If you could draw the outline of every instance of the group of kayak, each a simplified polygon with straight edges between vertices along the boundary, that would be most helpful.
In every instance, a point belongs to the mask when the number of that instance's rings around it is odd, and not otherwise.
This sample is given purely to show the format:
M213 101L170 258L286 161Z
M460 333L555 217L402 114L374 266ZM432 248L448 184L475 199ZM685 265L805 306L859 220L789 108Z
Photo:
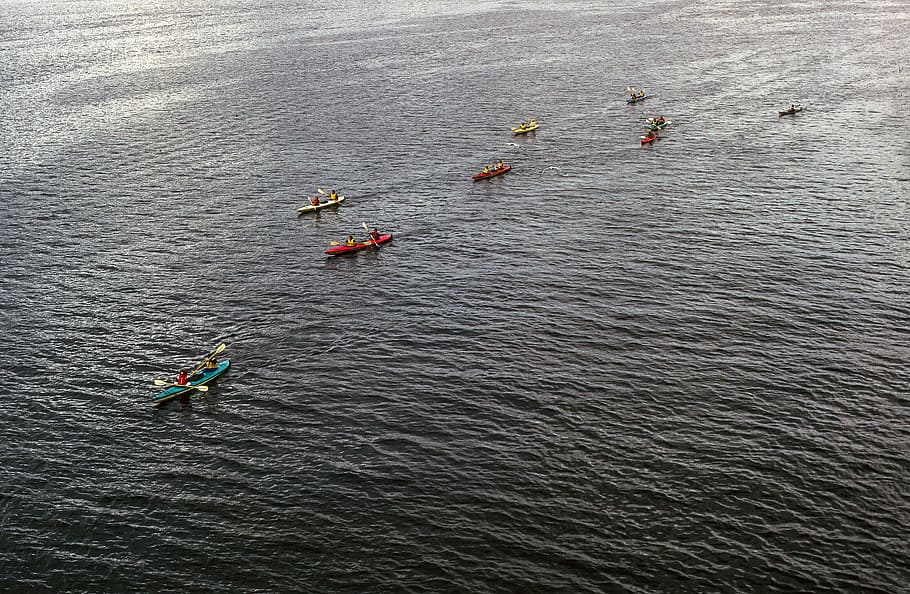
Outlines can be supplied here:
M480 172L472 176L472 180L476 182L482 180L497 176L506 173L511 170L511 166L506 164L500 158L496 163L484 166ZM540 125L534 116L531 116L527 123L522 122L517 126L510 128L514 135L523 135L534 131L540 128Z
M383 243L390 241L393 236L389 233L382 234L375 228L371 231L364 221L363 225L368 235L363 239L355 239L352 234L343 242L330 242L330 247L324 251L326 255L333 256L353 253L371 247L377 248ZM324 208L337 206L345 200L345 196L338 194L336 190L327 193L321 188L317 188L317 192L326 198L323 202L318 195L309 199L307 204L297 209L299 215L320 210Z
M230 360L219 361L218 356L227 346L222 342L199 363L191 369L181 368L173 381L157 379L153 382L155 386L165 388L152 398L152 404L156 407L180 397L187 397L194 391L207 392L210 384L225 373L230 367ZM332 241L325 253L330 256L354 253L368 248L377 249L382 245L392 240L392 233L382 233L375 227L370 229L365 222L362 224L367 233L365 238L359 239L350 234L343 242ZM336 206L346 199L335 190L328 193L321 188L317 188L318 195L308 199L308 203L297 209L298 214L302 214ZM501 160L495 163L485 166L482 172L473 176L473 180L484 179L508 172L512 168ZM540 124L532 116L527 124L523 122L511 130L516 134L523 134L538 129ZM320 194L325 200L320 199Z
M671 121L666 119L662 116L655 118L648 118L646 121L646 135L640 137L642 145L651 144L659 138L658 132L664 129L670 125ZM624 100L629 104L633 104L654 96L646 94L644 91L633 86L628 86L626 91L630 94Z
M666 120L662 115L658 118L648 118L646 121L646 135L641 137L641 144L647 144L653 142L659 138L658 132L666 128L672 123L670 120Z

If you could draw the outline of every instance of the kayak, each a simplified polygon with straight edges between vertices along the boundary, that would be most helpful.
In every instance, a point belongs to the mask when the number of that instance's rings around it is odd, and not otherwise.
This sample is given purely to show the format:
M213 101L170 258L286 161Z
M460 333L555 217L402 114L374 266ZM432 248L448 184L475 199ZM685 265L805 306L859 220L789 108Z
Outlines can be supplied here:
M337 200L328 199L325 201L320 201L319 205L309 204L297 209L298 214L303 214L316 211L324 208L336 206L345 200L345 196L338 196Z
M643 136L641 138L641 144L643 145L654 142L659 137L655 136L651 137Z
M506 173L506 172L510 171L511 167L512 166L506 165L500 169L492 170L486 173L479 173L471 177L475 181L485 179Z
M653 97L653 95L641 95L643 96L630 97L626 97L625 99L628 104L632 104L645 100L645 99Z
M351 246L345 245L332 246L325 250L326 254L331 256L354 253L361 250L383 244L392 240L392 234L383 234L375 242L371 240L363 241L358 242Z
M525 134L536 130L541 126L537 123L529 126L525 126L524 128L518 127L512 127L511 130L515 135Z
M190 376L187 386L201 386L206 385L225 373L230 368L230 360L227 359L220 362L215 368L209 369L202 368L196 373ZM194 388L174 385L167 388L152 398L152 404L156 406L164 403L174 398L195 390Z
M648 130L661 130L669 126L672 123L669 119L660 124L655 124L653 120L649 120Z
M803 111L803 106L799 106L794 109L789 109L784 111L780 111L779 113L779 117L786 115L790 115Z

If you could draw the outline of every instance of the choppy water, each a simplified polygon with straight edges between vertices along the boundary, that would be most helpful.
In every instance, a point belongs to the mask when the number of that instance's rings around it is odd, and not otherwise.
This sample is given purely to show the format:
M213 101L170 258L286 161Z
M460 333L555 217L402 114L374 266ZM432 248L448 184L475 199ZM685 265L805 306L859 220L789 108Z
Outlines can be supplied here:
M0 354L0 591L510 591L905 591L910 582L908 480L910 156L905 126L910 5L903 1L835 2L392 2L237 0L141 3L7 0L0 8L0 326L6 339ZM151 379L168 376L223 340L235 367L206 397L151 410ZM391 246L353 258L325 260L327 243L361 230L364 222L396 233ZM349 200L335 212L298 218L295 211L317 187L339 189ZM639 146L644 119L660 114L674 122L653 147ZM472 185L470 175L497 157L515 166L507 176ZM507 130L532 113L543 123L536 135L514 139ZM640 85L657 96L634 107L622 102L626 84ZM779 118L776 112L795 100L808 108L796 117Z

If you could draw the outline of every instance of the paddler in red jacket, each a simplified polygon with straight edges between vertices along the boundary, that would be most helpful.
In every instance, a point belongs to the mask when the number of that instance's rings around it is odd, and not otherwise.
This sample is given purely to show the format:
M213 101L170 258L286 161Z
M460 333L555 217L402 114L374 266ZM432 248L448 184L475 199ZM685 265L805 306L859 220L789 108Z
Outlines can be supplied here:
M176 381L176 385L187 385L188 379L187 373L186 369L181 369L178 373Z

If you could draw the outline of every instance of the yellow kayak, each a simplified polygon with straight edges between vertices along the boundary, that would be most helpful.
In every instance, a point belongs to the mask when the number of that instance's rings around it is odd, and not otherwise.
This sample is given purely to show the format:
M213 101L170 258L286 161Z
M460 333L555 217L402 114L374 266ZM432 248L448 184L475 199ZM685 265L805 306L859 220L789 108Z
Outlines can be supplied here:
M533 125L527 125L523 127L519 126L520 127L512 127L511 130L516 135L520 134L524 134L535 130L540 127L538 123L534 123Z

